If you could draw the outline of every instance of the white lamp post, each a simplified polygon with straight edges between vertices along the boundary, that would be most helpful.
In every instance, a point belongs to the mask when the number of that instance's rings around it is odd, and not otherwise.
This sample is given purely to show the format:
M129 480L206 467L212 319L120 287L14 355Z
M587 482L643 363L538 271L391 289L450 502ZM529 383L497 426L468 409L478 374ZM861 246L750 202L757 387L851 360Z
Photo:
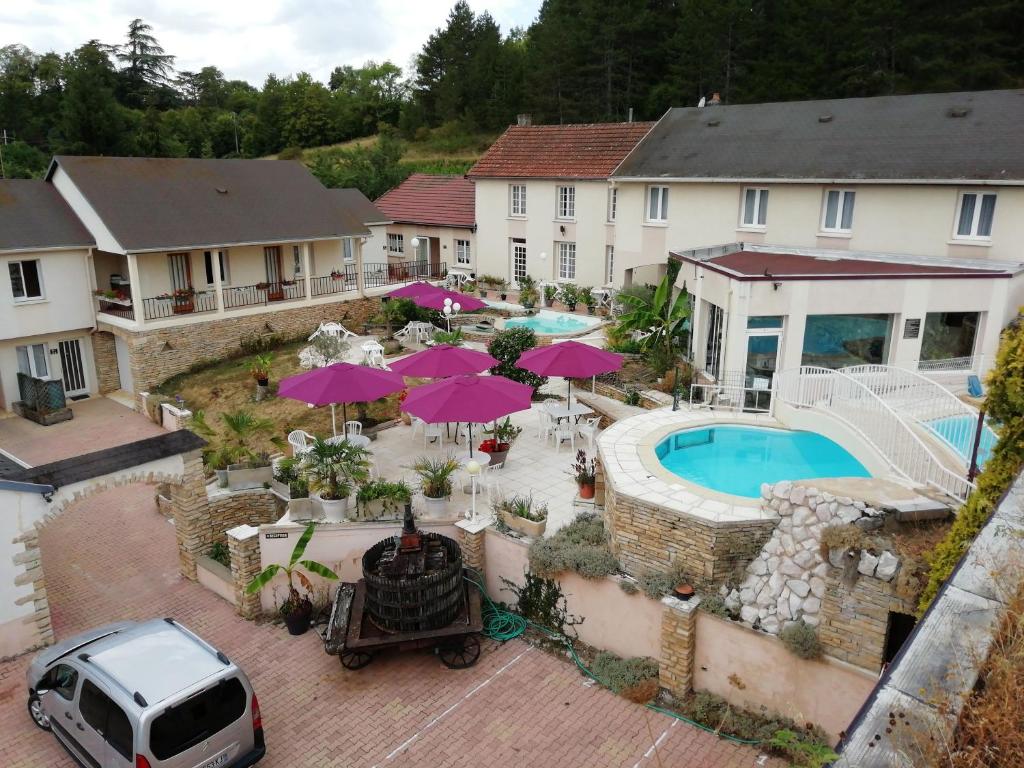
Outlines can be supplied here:
M419 237L414 236L410 242L416 254L417 274L417 278L422 277L419 274L419 268L420 260L418 250L420 245L422 241Z
M442 310L446 320L448 332L451 333L450 319L461 311L461 304L457 302L453 302L451 298L447 297L444 300L443 310Z
M547 306L547 300L544 294L544 284L543 279L540 286L541 294L542 306ZM547 253L542 250L539 254L539 259L542 263L546 262L547 257Z
M470 460L465 466L467 472L470 476L471 484L471 514L470 521L475 522L477 518L475 503L476 487L477 478L481 474L482 468L481 464L474 460Z

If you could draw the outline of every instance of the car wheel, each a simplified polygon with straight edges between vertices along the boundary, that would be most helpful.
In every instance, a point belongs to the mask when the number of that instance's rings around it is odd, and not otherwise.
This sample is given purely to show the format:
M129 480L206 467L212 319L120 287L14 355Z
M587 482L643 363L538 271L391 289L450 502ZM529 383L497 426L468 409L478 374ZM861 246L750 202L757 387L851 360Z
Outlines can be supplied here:
M51 731L50 720L38 696L32 695L28 701L28 710L31 718L35 725L40 728L47 731Z

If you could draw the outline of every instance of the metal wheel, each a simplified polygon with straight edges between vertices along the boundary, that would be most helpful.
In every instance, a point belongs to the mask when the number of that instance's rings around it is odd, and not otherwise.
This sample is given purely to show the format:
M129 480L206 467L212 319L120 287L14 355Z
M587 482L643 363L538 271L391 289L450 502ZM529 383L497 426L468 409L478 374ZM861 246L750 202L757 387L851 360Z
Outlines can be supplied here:
M481 649L479 640L476 635L468 635L438 648L438 653L442 662L451 669L465 669L475 664L480 656Z
M358 670L364 668L372 661L373 657L371 653L363 651L343 649L339 656L342 666L350 670Z
M40 700L36 695L31 695L28 701L28 711L35 725L40 728L47 731L51 730L50 721Z

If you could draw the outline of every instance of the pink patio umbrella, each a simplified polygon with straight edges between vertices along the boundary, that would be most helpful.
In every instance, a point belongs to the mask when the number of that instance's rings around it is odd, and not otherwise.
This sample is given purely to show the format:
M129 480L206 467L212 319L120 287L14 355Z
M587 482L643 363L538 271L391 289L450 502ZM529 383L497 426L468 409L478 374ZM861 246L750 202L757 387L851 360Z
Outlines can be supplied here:
M390 365L391 370L404 376L426 378L440 378L458 375L478 373L498 365L499 361L486 353L470 349L443 344L439 344L415 353Z
M406 388L402 376L391 371L341 362L283 379L278 388L279 396L319 406L332 405L332 431L337 434L333 407L340 402L343 406L343 421L347 421L346 404L372 401Z
M511 413L530 409L533 388L501 376L458 375L412 389L403 404L403 409L429 423L460 422L479 423L496 420ZM470 456L473 452L473 440L470 426Z
M577 341L567 341L527 350L517 359L516 366L543 376L563 376L569 380L569 392L571 396L571 378L581 378L618 370L624 361L621 355L606 351Z
M459 303L461 311L470 312L488 307L486 303L470 295L436 287L435 291L422 293L411 297L413 302L419 306L439 311L443 311L445 304L445 299L450 299L452 304Z
M417 296L443 290L427 282L420 281L414 282L391 291L388 295L391 298L413 298Z

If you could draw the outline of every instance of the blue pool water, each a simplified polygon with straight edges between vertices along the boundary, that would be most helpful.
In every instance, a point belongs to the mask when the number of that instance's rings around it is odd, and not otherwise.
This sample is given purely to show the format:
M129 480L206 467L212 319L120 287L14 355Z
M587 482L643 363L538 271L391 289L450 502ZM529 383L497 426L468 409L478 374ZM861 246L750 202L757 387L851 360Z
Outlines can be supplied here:
M540 334L562 334L582 331L597 324L598 320L589 321L585 318L557 312L542 311L535 315L525 318L513 318L506 320L505 327L527 327Z
M976 420L968 416L952 417L930 421L928 425L945 440L968 462L970 461L976 428ZM982 432L978 454L978 467L983 466L990 456L998 438L996 434L987 424Z
M869 473L859 461L835 442L817 433L742 426L735 425L693 429L672 434L655 447L656 455L666 469L684 479L719 492L751 498L759 497L761 484L789 480L834 477L870 477Z

